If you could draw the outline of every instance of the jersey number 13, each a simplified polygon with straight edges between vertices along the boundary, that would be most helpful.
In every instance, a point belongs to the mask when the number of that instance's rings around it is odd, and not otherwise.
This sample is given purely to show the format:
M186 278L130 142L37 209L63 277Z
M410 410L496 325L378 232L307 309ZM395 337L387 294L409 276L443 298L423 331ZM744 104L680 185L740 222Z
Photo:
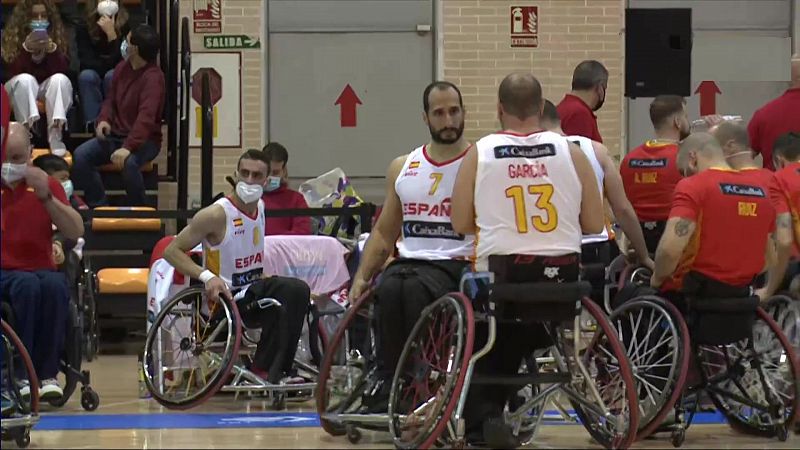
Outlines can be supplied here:
M541 211L541 215L536 215L530 216L530 220L535 230L545 233L550 232L556 229L558 222L558 216L556 208L551 202L554 189L553 184L543 184L539 185L527 185L527 194L537 196L535 206ZM525 186L515 185L505 189L505 194L507 198L512 199L514 208L515 219L518 232L522 234L529 232L529 218L525 200L526 194Z

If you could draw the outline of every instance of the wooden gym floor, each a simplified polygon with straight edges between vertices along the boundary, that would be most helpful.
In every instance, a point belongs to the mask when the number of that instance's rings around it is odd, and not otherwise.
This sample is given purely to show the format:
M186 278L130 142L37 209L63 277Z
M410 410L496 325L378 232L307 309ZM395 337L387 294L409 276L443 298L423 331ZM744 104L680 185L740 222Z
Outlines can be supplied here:
M85 412L81 407L78 391L62 409L44 406L41 421L32 432L30 448L306 448L393 448L387 434L364 432L364 439L357 445L350 444L345 437L331 437L318 427L312 403L298 404L289 403L287 410L279 412L271 410L269 402L239 399L227 394L219 395L200 407L187 411L168 411L152 400L138 398L137 367L136 357L129 355L103 355L83 368L91 370L92 386L100 396L100 406L95 412ZM692 425L688 431L683 448L800 448L800 436L792 435L786 443L736 434L725 424ZM544 425L530 448L599 448L582 427L574 425ZM639 442L633 448L671 448L668 435L660 435L656 439ZM2 448L14 448L13 442L2 442Z

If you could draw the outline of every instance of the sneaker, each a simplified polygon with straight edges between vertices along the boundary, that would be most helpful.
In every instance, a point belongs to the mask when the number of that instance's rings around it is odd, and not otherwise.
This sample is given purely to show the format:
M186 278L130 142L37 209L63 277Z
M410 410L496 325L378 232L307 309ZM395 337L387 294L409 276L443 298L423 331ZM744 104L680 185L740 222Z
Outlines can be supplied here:
M30 385L28 380L21 380L17 382L17 386L19 390L20 395L25 402L29 401L30 397Z
M4 390L2 393L2 418L7 418L13 415L13 414L16 409L16 404Z
M43 380L39 392L39 396L40 400L45 400L47 401L60 399L63 395L63 391L59 384L57 379L51 379L53 378Z
M48 133L48 141L51 152L56 155L62 157L66 155L67 151L66 147L62 139L62 129L55 127L51 127Z
M307 381L303 378L299 376L293 376L289 375L284 377L280 380L280 384L301 384L306 382Z

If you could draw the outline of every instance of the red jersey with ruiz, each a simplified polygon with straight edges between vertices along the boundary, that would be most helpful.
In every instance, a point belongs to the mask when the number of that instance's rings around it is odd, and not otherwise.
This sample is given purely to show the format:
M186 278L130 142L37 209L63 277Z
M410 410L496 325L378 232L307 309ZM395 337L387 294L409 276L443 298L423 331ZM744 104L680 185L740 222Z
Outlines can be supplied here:
M676 159L678 151L677 143L659 143L655 141L649 141L631 151L624 157L620 166L620 172L625 192L635 211L640 222L665 221L669 216L673 194L676 185L682 178L678 169Z
M775 228L775 212L768 195L768 187L746 172L723 169L711 169L682 180L676 186L670 217L686 218L695 222L696 227L673 274L662 286L662 291L680 291L685 275L693 271L717 281L736 287L748 286L763 269L765 264L765 252L768 236Z
M1 237L0 252L0 268L4 270L34 271L39 270L55 270L56 266L52 258L52 244L53 230L51 218L44 205L38 198L34 190L22 181L13 189L3 184L0 190L2 209L0 216ZM64 189L59 182L52 177L48 177L49 188L53 196L53 200L69 205Z
M775 172L770 188L770 197L776 210L776 214L791 213L794 235L794 257L800 255L800 162L794 162Z

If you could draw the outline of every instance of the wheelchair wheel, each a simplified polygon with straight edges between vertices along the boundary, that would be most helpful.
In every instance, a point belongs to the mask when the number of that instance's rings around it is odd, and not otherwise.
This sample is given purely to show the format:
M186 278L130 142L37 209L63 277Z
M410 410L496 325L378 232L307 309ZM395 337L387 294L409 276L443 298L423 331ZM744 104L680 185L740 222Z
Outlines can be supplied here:
M433 446L451 419L455 408L462 394L466 374L474 343L474 316L470 300L460 293L452 293L444 296L424 309L407 340L397 366L392 383L389 404L389 427L395 446L402 449L415 448L427 449Z
M88 384L87 377L81 372L81 368L83 359L84 341L82 316L78 309L78 306L71 302L69 308L67 330L63 354L60 363L60 369L63 374L64 381L62 389L63 395L59 398L49 401L52 406L60 407L66 404L73 394L79 382L83 384Z
M94 289L96 285L94 273L86 267L81 278L78 283L78 312L82 314L82 325L83 323L82 337L83 355L87 362L91 362L97 356L99 345L98 321L96 311L96 306L94 294Z
M769 300L764 308L766 313L771 317L781 329L796 352L800 351L800 302L787 295L776 295Z
M725 346L700 346L698 350L700 367L709 382L706 390L715 406L726 418L731 427L743 433L767 437L782 436L795 422L800 404L797 390L800 367L795 351L778 325L763 309L759 308L753 330L753 339L747 339Z
M349 413L355 413L361 405L362 395L367 386L368 375L375 369L375 358L374 337L372 333L372 294L369 290L349 307L335 333L325 346L316 392L316 406L322 428L333 437L347 434L347 426L334 423L326 416ZM357 322L367 323L367 332L363 342L353 348L349 347L352 341L350 333Z
M569 367L573 380L564 390L582 424L596 441L606 448L628 448L635 440L639 422L638 397L630 363L617 331L608 320L598 305L586 297L582 301L583 310L587 311L596 325L584 347L575 349L573 340L563 342ZM580 330L571 330L574 332L585 334ZM579 360L583 368L578 365Z
M4 349L3 356L4 371L2 377L2 384L5 389L17 406L17 413L23 415L38 416L39 410L39 381L28 352L17 335L5 320L0 320L0 327L2 333ZM19 372L18 368L23 371L29 383L30 393L29 402L23 399L16 378Z
M610 321L620 334L621 339L631 364L637 386L640 418L638 436L640 440L652 434L660 425L679 399L686 380L691 354L688 328L679 311L672 304L654 296L645 296L635 298L625 303L612 313Z
M145 383L155 401L170 409L188 409L200 404L215 394L225 383L234 363L237 359L242 333L242 324L236 304L222 297L208 309L203 287L190 287L180 292L162 307L147 335L142 361Z

